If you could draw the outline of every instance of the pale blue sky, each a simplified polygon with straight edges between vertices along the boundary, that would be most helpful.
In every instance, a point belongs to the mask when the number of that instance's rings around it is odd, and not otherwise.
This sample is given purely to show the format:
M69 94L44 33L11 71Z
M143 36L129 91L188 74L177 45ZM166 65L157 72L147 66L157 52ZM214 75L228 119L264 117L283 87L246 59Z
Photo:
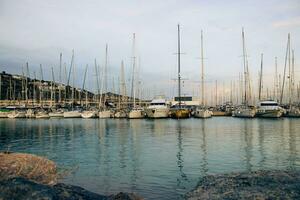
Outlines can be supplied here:
M254 75L258 73L261 52L265 54L265 76L271 79L274 72L274 56L278 57L279 70L282 71L287 35L290 31L292 39L292 46L295 50L297 78L300 73L298 58L300 58L300 52L297 48L300 44L300 0L274 0L262 1L258 0L244 1L198 1L194 0L176 1L167 0L137 1L103 1L99 0L93 1L25 0L0 0L0 69L12 73L21 73L21 67L29 61L31 72L38 71L39 63L43 64L45 77L51 78L50 67L54 66L58 78L59 53L62 52L64 60L69 67L72 49L75 49L75 63L78 69L77 84L82 85L84 65L89 64L89 88L95 88L94 68L93 64L95 57L103 66L104 60L105 43L109 43L109 65L110 77L114 76L116 81L119 74L120 62L124 59L128 79L131 67L132 33L136 32L137 44L137 52L141 59L141 78L146 92L151 88L152 94L163 93L169 96L173 96L174 88L174 83L171 79L176 77L176 56L172 55L176 52L176 25L180 22L182 30L182 50L185 54L182 58L182 73L187 80L183 93L192 94L200 79L200 32L203 28L204 38L206 76L208 84L216 79L222 82L229 83L232 79L237 79L238 73L242 71L241 53L242 55L241 28L245 27L246 41L249 58L250 72ZM194 88L190 86L193 82ZM254 76L253 81L257 82Z

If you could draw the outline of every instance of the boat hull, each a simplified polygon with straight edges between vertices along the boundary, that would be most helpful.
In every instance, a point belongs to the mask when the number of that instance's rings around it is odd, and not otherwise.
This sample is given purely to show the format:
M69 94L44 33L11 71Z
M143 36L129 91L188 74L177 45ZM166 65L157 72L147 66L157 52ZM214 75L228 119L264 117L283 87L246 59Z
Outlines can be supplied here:
M64 112L63 117L66 118L81 118L81 113L78 111L66 111L68 112Z
M163 109L152 108L154 109L146 109L145 112L147 117L150 118L168 118L169 116L169 111L171 111L167 108Z
M238 109L234 111L233 110L232 115L233 117L244 118L254 118L256 114L256 111L253 109Z
M106 110L104 111L100 111L98 114L99 118L111 118L112 114L110 110Z
M26 118L25 112L13 112L7 115L9 116L6 117L11 118Z
M45 119L49 118L49 115L47 113L43 113L39 114L40 113L36 114L35 118L38 119Z
M12 112L0 112L0 118L8 118L8 115Z
M212 117L212 112L206 109L202 109L200 110L196 110L194 114L194 117L199 118L208 118Z
M256 114L257 117L264 118L279 118L283 115L283 111L281 110L258 110L258 112Z
M97 116L97 115L96 111L83 111L85 112L81 113L81 117L85 119L92 118L96 118Z
M174 110L171 110L171 118L177 119L181 119L188 118L190 117L190 113L189 110L185 109L178 109Z
M114 114L114 118L126 118L127 116L127 114L126 113L122 111L119 111Z
M50 118L57 118L64 117L64 113L62 112L50 112L49 115Z
M144 118L144 112L141 110L133 110L129 112L128 117L130 119L139 119Z

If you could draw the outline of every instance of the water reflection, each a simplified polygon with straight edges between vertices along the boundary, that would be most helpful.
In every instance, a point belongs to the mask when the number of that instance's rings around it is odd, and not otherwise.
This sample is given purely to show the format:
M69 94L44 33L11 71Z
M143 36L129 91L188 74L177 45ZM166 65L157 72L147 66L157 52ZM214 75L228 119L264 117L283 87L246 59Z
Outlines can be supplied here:
M177 125L176 129L177 135L177 143L178 151L176 155L177 160L177 164L179 171L179 176L177 179L177 186L181 189L185 189L184 182L189 180L187 178L187 177L183 170L184 166L183 151L185 150L183 149L182 127L181 120L177 120Z
M206 135L206 126L205 121L207 120L201 120L201 127L202 139L201 148L202 158L201 169L201 173L203 176L207 174L208 170L207 152L207 148Z
M17 119L13 120L5 119L0 119L0 151L5 150L10 146L12 151L16 151L39 154L54 160L59 166L78 167L78 169L62 181L84 187L97 193L109 194L121 191L135 192L149 199L180 199L184 193L195 187L199 178L206 174L263 169L300 169L299 145L300 141L300 119L287 119L277 120L222 118L203 120L194 119L184 120L159 120L95 119L91 120L73 119L30 120L24 119Z

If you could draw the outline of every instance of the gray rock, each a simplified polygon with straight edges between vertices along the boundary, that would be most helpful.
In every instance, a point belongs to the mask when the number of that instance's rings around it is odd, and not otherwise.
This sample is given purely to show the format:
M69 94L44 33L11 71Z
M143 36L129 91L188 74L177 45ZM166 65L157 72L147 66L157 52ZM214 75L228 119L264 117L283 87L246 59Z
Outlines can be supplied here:
M97 194L86 190L80 187L76 186L68 185L60 183L53 186L45 185L36 183L23 178L11 178L13 179L4 180L0 181L0 200L33 200L37 199L48 200L137 200L142 199L134 194L120 193L116 195L106 196Z
M203 200L208 199L265 199L300 199L300 171L255 171L257 172L241 173L235 173L220 175L209 175L202 178L199 182L197 187L192 191L186 194L186 199L190 200L203 199Z

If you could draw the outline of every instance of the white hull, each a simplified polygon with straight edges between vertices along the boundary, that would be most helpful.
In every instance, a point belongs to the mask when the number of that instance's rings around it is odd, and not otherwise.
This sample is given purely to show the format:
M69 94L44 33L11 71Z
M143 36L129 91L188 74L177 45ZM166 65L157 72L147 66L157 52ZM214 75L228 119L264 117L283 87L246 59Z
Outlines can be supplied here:
M97 116L97 115L96 111L83 111L85 112L81 113L81 117L85 119L92 118L96 118Z
M283 111L281 110L258 110L257 115L257 117L268 118L279 118L283 115Z
M25 112L13 111L12 113L8 114L8 116L6 117L11 118L25 118L26 117Z
M137 119L144 118L144 112L141 110L133 110L129 112L128 117L130 119Z
M81 118L81 113L78 111L66 111L65 113L64 111L63 117L66 118Z
M33 110L32 109L28 109L25 115L27 119L28 118L35 118L35 114Z
M99 118L109 118L113 115L112 114L110 110L106 110L104 111L100 111L99 114Z
M0 112L0 118L7 118L8 116L11 112Z
M49 117L53 118L58 117L56 118L60 117L64 117L64 113L62 112L50 112L49 115Z
M168 108L149 108L145 109L146 116L149 118L168 118L169 116L170 109Z
M299 118L300 116L300 109L298 108L293 107L291 108L288 110L287 109L286 117L292 117Z
M199 118L208 118L212 117L212 111L205 109L197 109L194 114L194 117Z
M49 117L48 113L43 112L41 113L37 113L35 117L37 118L35 119L38 119L49 118Z
M232 112L232 116L234 117L247 118L251 118L255 117L256 111L254 109L250 109L244 108L246 109L237 109Z
M122 111L119 111L115 113L114 117L117 118L126 118L127 116L127 114L126 113Z

